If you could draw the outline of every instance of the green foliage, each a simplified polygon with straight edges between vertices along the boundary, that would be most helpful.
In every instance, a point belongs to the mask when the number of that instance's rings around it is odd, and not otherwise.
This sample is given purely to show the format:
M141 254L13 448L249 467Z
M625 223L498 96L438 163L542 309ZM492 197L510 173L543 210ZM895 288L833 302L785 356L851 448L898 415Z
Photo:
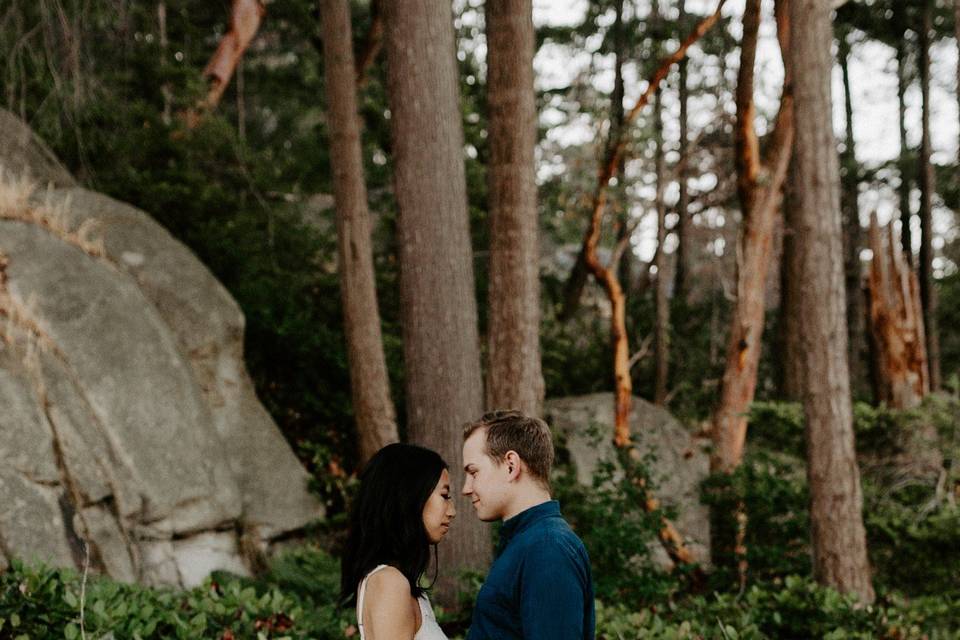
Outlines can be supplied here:
M635 461L623 452L618 452L616 460L604 460L599 463L590 487L581 486L570 466L561 467L552 479L554 494L563 507L563 513L589 550L597 598L608 601L627 601L635 603L647 603L661 600L684 586L677 576L666 574L654 562L654 549L659 547L658 535L663 517L672 515L661 509L645 510L646 494L643 486L654 488L656 483L649 475L650 460ZM594 437L599 438L599 430L593 428Z
M153 589L91 577L84 586L82 576L70 570L26 566L17 561L0 578L0 636L22 638L80 638L82 624L87 637L101 638L110 633L117 640L161 637L184 639L207 638L342 638L346 623L329 603L329 575L333 574L335 563L316 553L306 564L312 569L320 569L321 574L311 576L308 588L295 595L267 581L257 584L227 575L212 577L193 590ZM293 584L288 567L294 560L283 560L278 580L287 588Z

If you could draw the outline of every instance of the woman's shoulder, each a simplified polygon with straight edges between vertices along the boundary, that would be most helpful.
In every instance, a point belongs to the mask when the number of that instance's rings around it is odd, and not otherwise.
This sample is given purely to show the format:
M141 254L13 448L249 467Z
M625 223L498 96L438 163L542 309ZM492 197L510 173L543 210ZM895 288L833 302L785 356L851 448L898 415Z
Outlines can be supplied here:
M373 571L366 577L366 592L370 595L379 599L395 597L400 598L410 598L410 583L398 568L387 565Z

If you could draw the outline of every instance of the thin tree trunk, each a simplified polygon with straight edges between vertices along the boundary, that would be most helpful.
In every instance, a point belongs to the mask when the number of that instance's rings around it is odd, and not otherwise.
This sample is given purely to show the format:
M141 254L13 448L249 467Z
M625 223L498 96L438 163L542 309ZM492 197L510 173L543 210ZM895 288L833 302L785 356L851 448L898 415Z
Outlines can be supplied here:
M796 132L794 156L797 235L794 248L800 271L798 317L803 365L803 404L806 424L807 472L811 499L810 516L815 577L822 583L843 592L856 594L865 604L874 601L862 515L862 495L855 451L847 356L842 234L839 200L839 170L831 114L831 73L833 61L830 48L823 45L832 39L830 0L792 0L790 4L791 44L789 57L793 70Z
M866 317L863 304L862 275L860 252L864 240L860 221L858 201L859 181L859 166L856 159L853 126L852 101L849 68L850 46L845 32L838 39L838 56L843 78L846 129L844 147L841 159L844 171L843 175L841 203L844 233L849 357L851 388L855 396L861 396L866 389L865 359L866 355L865 322Z
M673 299L685 300L688 285L686 281L690 271L688 263L690 259L689 250L691 220L689 214L689 198L688 180L690 160L690 153L688 139L688 105L689 95L687 71L688 59L684 58L678 65L679 100L680 104L679 121L679 169L677 178L679 183L679 196L677 206L677 244ZM686 20L685 0L679 0L678 7L679 11L678 22L682 25Z
M368 72L382 48L383 40L383 15L382 6L383 0L370 0L370 26L356 62L356 81L359 89L365 84Z
M160 60L160 66L161 72L165 72L168 66L168 50L169 46L167 28L167 9L165 0L160 0L157 4L157 11L159 38ZM163 98L163 108L161 117L162 121L165 125L170 125L172 121L172 92L170 83L165 80L161 86L161 94Z
M797 401L801 400L802 386L801 349L798 330L800 272L795 245L797 218L797 202L793 186L796 182L795 171L791 162L784 194L783 211L784 223L783 246L780 268L779 351L783 353L780 392L786 400Z
M398 440L395 411L390 395L388 374L382 344L380 320L376 296L368 202L363 170L360 129L354 73L349 0L320 0L320 14L324 51L328 116L331 134L331 157L334 179L340 281L354 411L358 435L360 459L364 462L383 446Z
M664 246L667 235L666 224L666 208L664 200L665 183L663 125L662 118L662 90L657 90L654 99L654 127L656 139L655 165L656 181L657 238L658 249L655 261L656 268L655 313L655 376L654 403L661 406L666 406L669 369L669 346L670 314L668 292L668 281L666 274L667 255Z
M623 21L624 0L616 0L613 30L613 45L615 57L614 75L614 87L611 99L611 141L619 138L619 131L624 125L625 111L623 102L625 94L623 67L626 61L625 43ZM625 176L625 159L621 158L614 177L618 183L618 202L610 203L616 217L616 234L617 242L630 241L625 239L632 230L629 219L629 208L624 201L627 192L623 181ZM628 294L633 291L632 272L632 252L628 244L618 266L618 277Z
M468 216L461 117L452 10L450 3L397 0L384 3L385 47L388 63L388 95L391 114L395 190L399 213L397 229L401 270L400 287L406 386L407 423L410 440L437 450L453 466L459 458L462 444L460 425L475 419L482 412L483 394L473 268ZM486 570L490 556L489 531L475 518L463 517L439 550L442 574L438 585L442 602L453 605L457 577L464 569ZM458 493L458 510L466 515L472 507Z
M241 58L256 34L267 9L260 0L233 0L230 21L230 28L222 38L216 51L203 71L203 76L209 83L207 95L197 106L196 110L189 111L186 115L187 126L192 127L197 125L205 112L213 111L218 105Z
M786 176L793 137L792 104L790 66L785 62L786 74L780 109L766 158L760 159L759 142L755 129L754 69L761 12L761 0L747 0L743 20L743 36L736 94L737 110L736 142L738 189L743 217L737 268L737 298L732 315L726 362L713 428L714 446L711 467L729 474L740 464L747 430L747 411L754 397L765 321L766 286L771 257L777 213L782 200L781 193ZM789 22L784 0L777 2L778 33L785 53L788 47Z
M608 186L624 153L626 142L625 132L648 102L673 65L685 56L689 47L707 32L718 20L726 0L720 0L713 14L703 19L672 54L663 60L649 81L648 85L626 117L618 139L607 146L609 152L600 169L589 226L585 236L582 251L586 265L603 287L611 303L611 339L613 343L615 392L615 430L614 441L619 447L629 446L629 419L632 385L630 377L628 340L625 321L625 303L622 288L616 276L616 259L607 268L601 264L597 255L602 220L606 207Z
M923 309L924 328L926 337L930 387L933 392L938 391L941 385L939 335L937 323L937 294L933 276L933 263L932 197L934 189L934 177L931 159L930 120L930 32L932 28L932 0L923 0L922 17L919 41L919 65L922 100L922 134L918 173L918 180L920 187L920 206L921 240L919 256L919 274L921 298Z
M570 318L577 307L582 289L581 278L584 282L588 273L592 273L601 281L598 269L602 269L598 261L594 267L587 255L590 243L599 241L599 226L605 209L609 184L624 156L626 141L626 132L639 113L648 103L653 93L666 77L672 67L684 58L689 47L698 40L717 23L726 0L719 0L713 13L701 20L675 51L661 61L658 67L652 75L644 92L624 118L624 125L607 146L606 156L600 168L594 200L591 221L586 231L581 251L564 291L565 303L559 318ZM625 406L618 409L617 415L626 426L626 417L629 411L623 412ZM611 294L608 286L604 285L609 298ZM616 324L617 320L613 318L611 323Z
M534 416L540 414L544 390L539 347L540 302L539 298L537 190L535 180L536 110L533 77L533 59L535 43L531 0L488 0L485 6L488 49L488 100L490 155L489 174L490 210L490 247L488 407L516 408Z
M905 37L906 27L906 20L905 9L901 3L894 3L894 19L905 35L898 40L896 50L898 89L898 105L900 150L898 166L901 182L899 191L900 199L901 238L904 251L910 265L914 264L912 241L910 202L911 178L909 170L910 162L910 150L908 145L906 127L906 105L905 96L908 82L906 41Z

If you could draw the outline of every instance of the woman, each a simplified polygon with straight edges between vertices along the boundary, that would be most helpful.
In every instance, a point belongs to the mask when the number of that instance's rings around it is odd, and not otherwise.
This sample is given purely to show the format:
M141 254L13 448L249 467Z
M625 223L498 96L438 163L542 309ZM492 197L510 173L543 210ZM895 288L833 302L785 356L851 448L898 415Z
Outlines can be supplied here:
M360 477L360 488L351 512L350 527L341 571L341 595L346 604L355 600L361 640L447 640L434 616L429 600L419 582L428 565L431 546L438 544L447 532L456 513L447 465L435 451L407 444L391 444L380 450L370 459Z

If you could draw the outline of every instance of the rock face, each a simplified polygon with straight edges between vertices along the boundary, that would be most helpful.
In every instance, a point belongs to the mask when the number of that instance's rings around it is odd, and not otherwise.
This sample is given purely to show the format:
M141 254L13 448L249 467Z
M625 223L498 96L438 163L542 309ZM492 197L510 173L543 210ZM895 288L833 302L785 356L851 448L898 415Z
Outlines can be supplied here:
M0 567L11 557L81 568L89 548L91 567L121 580L192 587L214 569L247 572L254 555L267 549L272 539L294 532L323 515L321 507L307 491L307 474L256 397L242 359L244 317L233 299L191 252L141 210L78 187L60 164L20 120L0 110L0 393Z
M695 437L667 411L634 396L630 420L631 433L636 436L638 452L643 456L652 455L650 476L656 487L655 495L664 506L675 507L678 517L674 523L698 562L708 565L710 557L709 509L699 501L701 483L709 473L708 442ZM611 393L598 393L591 395L550 399L545 402L544 413L558 440L568 455L581 485L590 486L598 464L604 460L616 460L612 437L602 437L605 431L612 433L614 401ZM671 560L659 546L653 548L656 560L663 567L670 566Z

